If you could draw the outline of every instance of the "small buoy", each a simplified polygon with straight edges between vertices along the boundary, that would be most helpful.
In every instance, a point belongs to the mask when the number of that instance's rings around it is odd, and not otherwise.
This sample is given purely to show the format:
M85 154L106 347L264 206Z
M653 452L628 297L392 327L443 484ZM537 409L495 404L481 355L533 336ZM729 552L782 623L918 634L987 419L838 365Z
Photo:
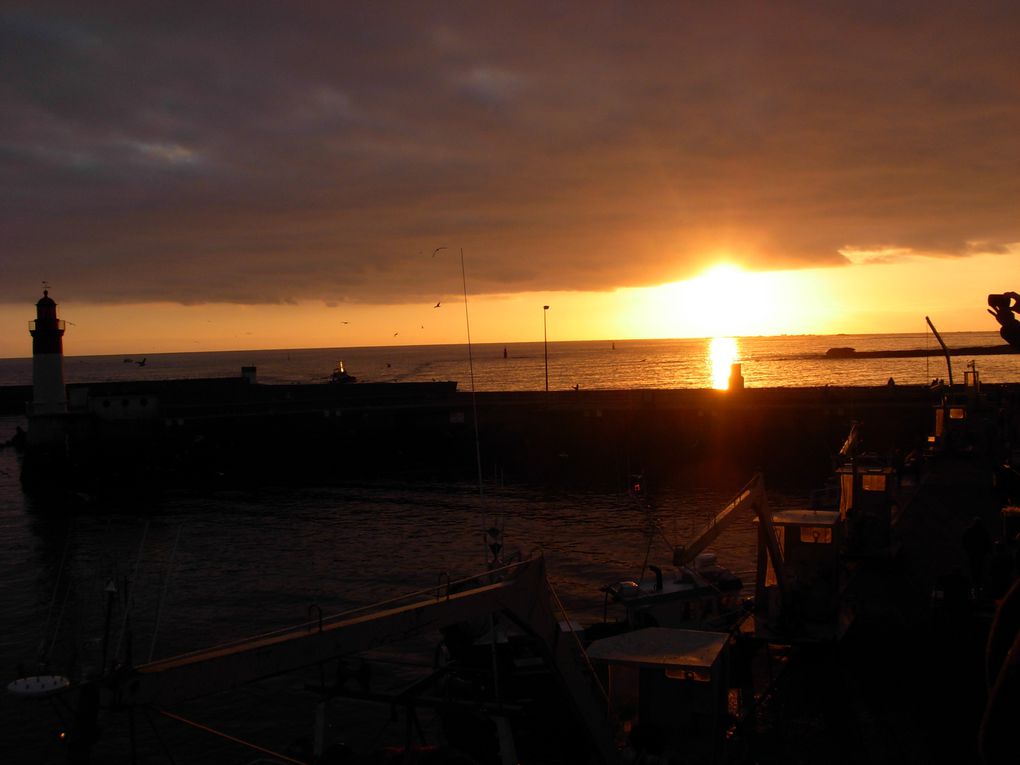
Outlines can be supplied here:
M8 692L18 696L39 698L49 696L64 690L70 686L69 678L57 675L40 675L16 679L7 685Z

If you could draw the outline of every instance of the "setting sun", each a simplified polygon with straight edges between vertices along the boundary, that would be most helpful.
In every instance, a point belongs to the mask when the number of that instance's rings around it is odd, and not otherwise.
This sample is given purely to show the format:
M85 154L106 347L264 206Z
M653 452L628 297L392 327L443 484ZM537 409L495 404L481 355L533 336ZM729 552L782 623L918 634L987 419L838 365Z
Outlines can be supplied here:
M775 280L770 280L768 274L750 272L730 263L719 263L693 279L661 286L670 304L669 312L676 326L687 335L709 337L759 334L776 324L778 308L786 297L784 287Z
M684 297L679 306L680 311L690 314L697 321L703 322L706 336L743 334L747 332L747 328L762 322L768 323L772 318L776 294L762 288L756 275L745 271L734 265L724 263L713 267L701 275L686 282L683 289Z

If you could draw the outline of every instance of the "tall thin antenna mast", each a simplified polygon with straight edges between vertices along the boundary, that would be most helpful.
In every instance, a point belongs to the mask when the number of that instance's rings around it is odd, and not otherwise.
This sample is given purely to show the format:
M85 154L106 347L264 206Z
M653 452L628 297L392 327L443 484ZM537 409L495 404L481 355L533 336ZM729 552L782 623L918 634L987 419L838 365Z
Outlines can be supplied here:
M468 296L466 284L466 274L463 248L460 248L461 265L467 339L469 364L469 371L471 387L473 416L475 436L475 445L478 481L479 496L483 497L482 472L480 454L480 445L475 388L475 382L473 368L473 357L468 306Z
M480 442L473 363L473 359L468 306L468 296L466 284L466 273L463 249L461 246L460 251L466 328L467 336L472 407L474 427L476 460L481 521L481 536L483 543L483 558L488 566L490 551L483 492L483 482L480 452ZM489 613L489 627L491 638L490 649L495 697L497 706L501 705L500 685L496 651L496 639L495 616ZM494 546L492 556L494 565L498 554Z

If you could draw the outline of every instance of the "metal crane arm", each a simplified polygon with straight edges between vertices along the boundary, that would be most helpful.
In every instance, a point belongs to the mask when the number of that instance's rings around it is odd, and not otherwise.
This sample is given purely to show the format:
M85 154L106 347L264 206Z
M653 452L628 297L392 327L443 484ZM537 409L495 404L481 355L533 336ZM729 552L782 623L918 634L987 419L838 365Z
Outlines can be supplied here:
M756 473L752 478L734 497L729 503L704 526L691 543L685 546L678 546L674 551L674 565L681 566L686 565L695 559L702 551L708 547L741 511L757 504L764 504L764 481L761 473Z

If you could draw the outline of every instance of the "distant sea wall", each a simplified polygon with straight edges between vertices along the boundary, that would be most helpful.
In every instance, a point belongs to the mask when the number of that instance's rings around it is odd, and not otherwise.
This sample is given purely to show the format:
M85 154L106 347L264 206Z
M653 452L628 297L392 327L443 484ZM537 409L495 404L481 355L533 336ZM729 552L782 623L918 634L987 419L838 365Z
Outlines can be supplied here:
M860 421L864 448L885 455L919 446L933 427L933 395L923 386L876 388L824 388L748 389L736 391L694 390L581 391L550 394L488 394L478 396L482 447L488 446L487 459L507 472L558 481L625 485L631 475L641 473L650 484L671 482L732 485L748 478L750 471L761 469L773 480L812 484L823 481L853 422Z
M933 425L933 392L923 386L714 390L646 390L470 393L457 390L456 383L261 385L238 378L70 386L66 438L60 449L25 460L27 484L48 486L60 481L91 488L137 485L243 484L343 480L475 480L480 463L483 480L507 483L531 482L613 489L626 487L636 473L653 483L676 481L732 485L760 467L774 480L811 483L823 480L853 421L861 422L865 449L887 454L920 446Z

